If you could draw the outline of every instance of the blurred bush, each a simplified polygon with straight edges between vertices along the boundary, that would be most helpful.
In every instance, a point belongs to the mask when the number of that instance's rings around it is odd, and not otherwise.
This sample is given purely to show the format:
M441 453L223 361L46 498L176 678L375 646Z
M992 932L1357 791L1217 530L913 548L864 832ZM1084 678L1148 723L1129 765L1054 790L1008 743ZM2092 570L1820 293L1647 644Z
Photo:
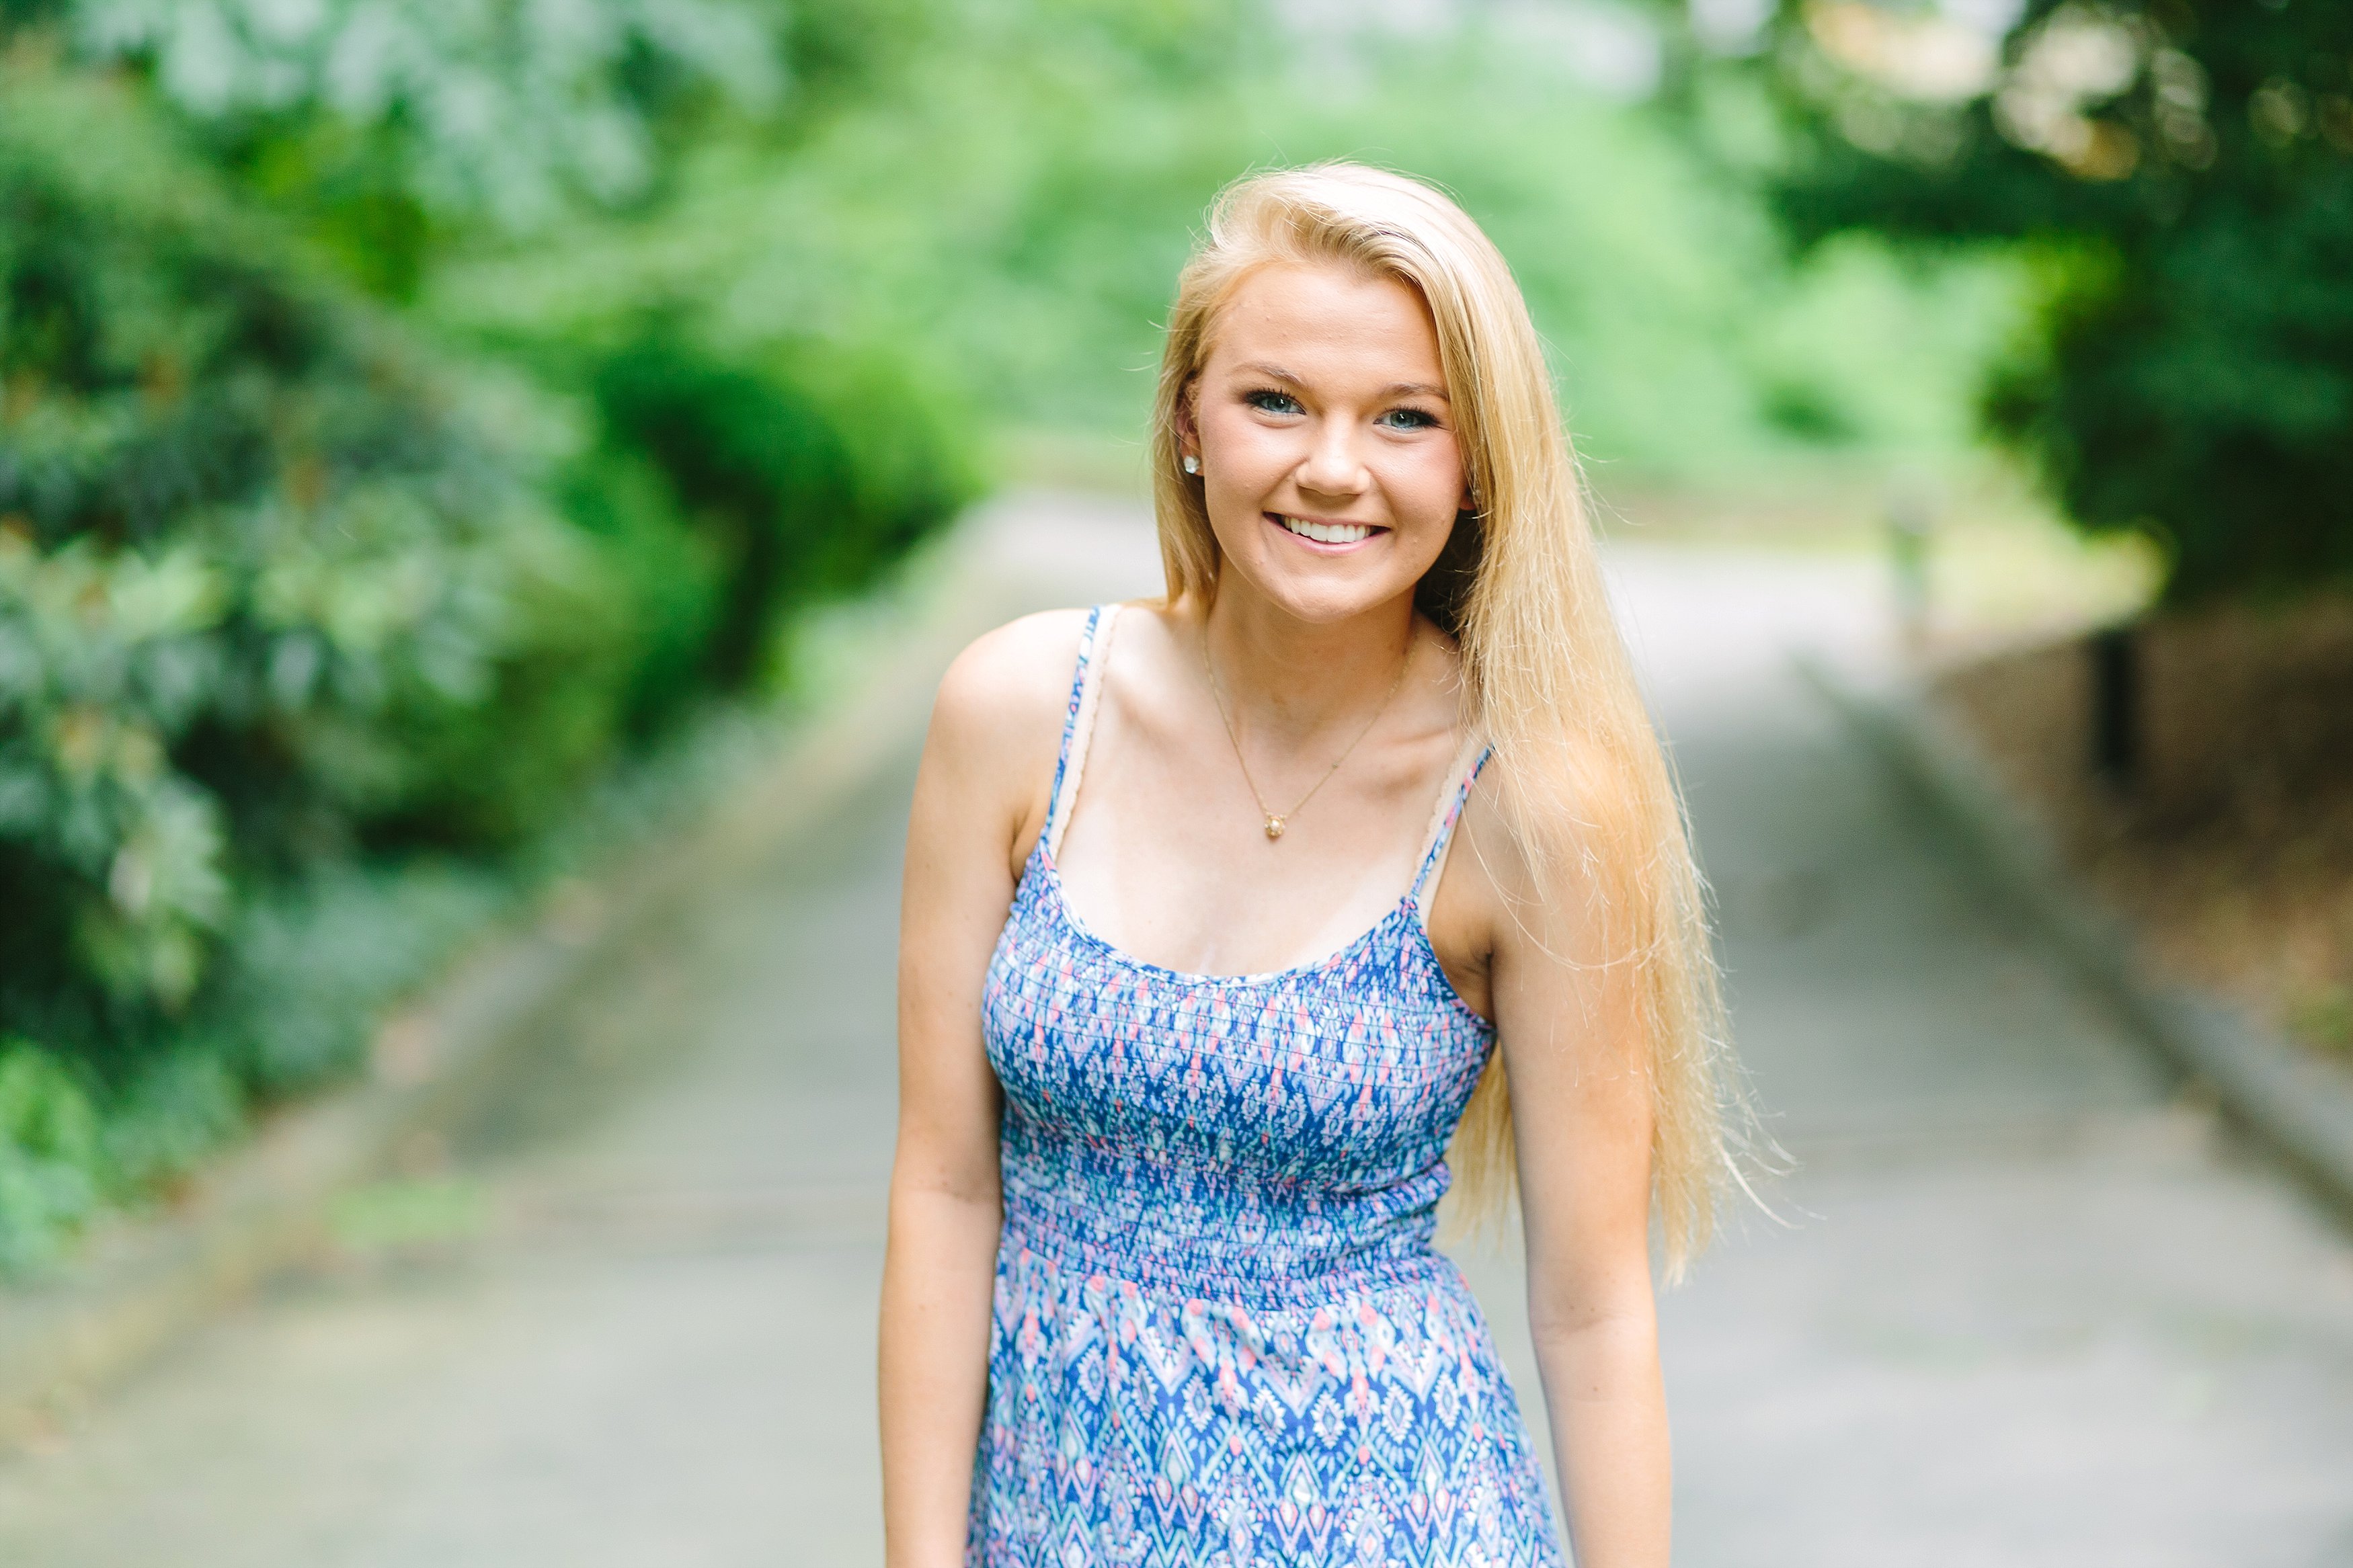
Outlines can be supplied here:
M725 0L78 0L52 6L65 40L81 60L134 65L196 131L208 155L301 224L314 243L375 291L406 298L429 266L435 249L478 229L530 233L585 202L607 207L645 200L659 185L665 150L715 111L761 112L778 101L786 81L779 42L785 7Z
M2005 38L1972 30L1955 14L1904 13L1839 0L1788 12L1774 58L1808 144L1781 196L1785 212L1809 236L1866 228L1940 248L1990 241L2025 245L2033 258L2038 314L1988 395L1991 420L2036 459L2070 515L2086 529L2144 533L2167 557L2172 599L2292 590L2353 574L2353 8L2336 4L2211 4L2199 0L2031 0Z
M511 837L544 814L604 754L631 655L618 576L537 494L528 468L470 418L465 382L322 274L279 226L247 211L122 87L21 65L0 83L0 1023L77 1065L91 1094L148 1103L167 1091L144 1079L175 1042L236 1029L220 1006L238 965L219 961L259 891L405 834L477 849ZM272 1061L216 1038L248 1091L283 1089ZM153 1150L122 1160L125 1174L152 1175Z
M1732 478L1765 464L1903 451L1938 458L1969 446L1968 391L2021 303L2019 269L1998 256L1915 262L1866 236L1792 267L1757 189L1757 163L1776 156L1774 111L1753 78L1708 70L1703 115L1685 92L1595 84L1581 40L1559 36L1537 6L1461 6L1389 28L1385 7L1271 6L1200 0L1123 7L1082 0L930 0L891 26L902 45L867 58L857 94L804 97L792 116L789 156L760 128L721 123L686 147L658 218L592 214L564 227L563 243L455 257L419 294L426 311L464 333L575 334L649 298L686 301L714 342L779 342L819 324L841 341L890 342L984 413L987 424L1085 429L1134 439L1148 401L1158 324L1207 201L1249 168L1345 155L1398 167L1443 182L1499 239L1552 347L1572 425L1591 456L1623 471Z
M73 1076L53 1058L18 1040L0 1040L0 1271L16 1272L46 1260L58 1238L82 1222L97 1205L103 1163L99 1116Z
M101 1200L131 1198L179 1176L240 1121L245 1108L349 1069L378 1011L506 901L518 851L562 816L627 739L659 733L706 698L757 690L797 610L866 585L973 493L974 475L941 405L886 353L817 343L732 355L647 315L626 341L565 342L551 359L459 350L372 302L300 203L273 205L169 95L59 59L53 35L0 67L0 1270L36 1265Z
M65 76L13 71L0 99L0 291L7 308L0 360L7 397L0 468L0 597L6 646L5 797L11 888L51 917L11 923L8 978L72 973L99 985L110 1008L183 1008L204 976L203 945L227 912L228 868L280 871L351 851L375 826L421 811L462 770L471 809L451 820L454 837L479 838L544 807L543 795L596 757L625 653L613 575L535 495L520 466L465 417L463 385L299 259L286 237L234 204L119 90ZM517 742L548 757L535 774L479 775ZM547 667L562 668L575 692L565 705L536 700Z
M654 644L632 706L640 722L670 710L689 688L742 690L760 675L783 611L863 589L970 499L978 483L974 452L953 434L946 407L902 363L878 353L858 354L813 340L755 353L723 353L674 328L640 331L596 361L587 377L603 439L569 487L575 511L621 552L644 562L638 611Z

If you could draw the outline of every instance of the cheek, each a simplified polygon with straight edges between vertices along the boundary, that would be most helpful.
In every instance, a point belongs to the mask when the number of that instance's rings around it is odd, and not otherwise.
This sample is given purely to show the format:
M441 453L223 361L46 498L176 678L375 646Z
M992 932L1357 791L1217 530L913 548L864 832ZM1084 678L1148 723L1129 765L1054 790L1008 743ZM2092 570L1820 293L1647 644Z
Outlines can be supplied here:
M1227 489L1268 484L1291 469L1298 457L1290 431L1267 427L1230 408L1209 417L1200 427L1204 454Z
M1401 453L1385 479L1392 504L1402 524L1451 528L1463 500L1464 479L1457 445L1451 440L1428 442Z
M1301 456L1283 431L1268 429L1244 418L1208 422L1201 432L1205 461L1205 495L1213 524L1222 529L1240 529L1254 523L1274 492L1295 468Z

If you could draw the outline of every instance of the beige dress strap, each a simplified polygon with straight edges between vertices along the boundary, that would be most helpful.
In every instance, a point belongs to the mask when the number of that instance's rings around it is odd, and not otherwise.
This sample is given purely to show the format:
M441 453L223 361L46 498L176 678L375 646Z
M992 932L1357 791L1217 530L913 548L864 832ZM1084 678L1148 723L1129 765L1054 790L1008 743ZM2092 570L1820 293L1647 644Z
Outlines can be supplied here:
M1082 641L1076 707L1068 738L1055 796L1050 806L1045 848L1049 860L1057 860L1078 795L1099 706L1103 677L1122 605L1113 604L1099 607Z
M1462 807L1492 750L1475 729L1468 733L1446 773L1446 784L1435 805L1409 895L1416 906L1416 917L1427 928L1430 899L1440 883Z

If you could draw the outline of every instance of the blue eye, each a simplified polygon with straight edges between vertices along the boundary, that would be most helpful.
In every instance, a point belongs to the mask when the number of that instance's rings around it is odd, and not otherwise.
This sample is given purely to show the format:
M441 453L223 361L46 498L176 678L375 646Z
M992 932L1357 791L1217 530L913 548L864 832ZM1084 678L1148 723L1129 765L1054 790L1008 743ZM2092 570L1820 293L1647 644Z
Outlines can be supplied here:
M1414 408L1395 408L1379 416L1378 423L1401 422L1390 425L1391 428L1419 430L1437 427L1438 420L1427 412Z
M1242 400L1250 405L1266 412L1284 415L1301 413L1302 409L1297 400L1286 393L1271 389L1259 389L1245 394Z

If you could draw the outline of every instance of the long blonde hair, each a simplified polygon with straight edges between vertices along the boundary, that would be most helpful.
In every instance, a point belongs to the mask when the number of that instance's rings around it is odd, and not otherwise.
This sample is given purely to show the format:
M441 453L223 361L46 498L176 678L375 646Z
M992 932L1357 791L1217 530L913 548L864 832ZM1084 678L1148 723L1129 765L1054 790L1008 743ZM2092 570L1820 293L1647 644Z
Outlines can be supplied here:
M1726 1145L1727 1110L1743 1110L1726 1054L1724 1012L1697 873L1674 784L1609 609L1578 477L1537 335L1507 264L1467 214L1428 184L1364 165L1337 163L1250 176L1228 187L1211 206L1208 233L1183 270L1167 329L1157 391L1152 455L1159 542L1171 601L1214 596L1221 560L1199 489L1180 471L1179 421L1225 301L1244 276L1271 262L1339 264L1408 283L1429 305L1474 509L1459 516L1450 543L1416 594L1421 608L1458 638L1470 717L1491 742L1503 819L1546 889L1576 889L1602 921L1607 962L1633 963L1652 1106L1651 1193L1671 1279L1710 1237L1722 1178L1735 1173ZM1508 1200L1515 1165L1509 1090L1499 1053L1484 1072L1456 1135L1451 1158L1472 1212L1497 1213Z

